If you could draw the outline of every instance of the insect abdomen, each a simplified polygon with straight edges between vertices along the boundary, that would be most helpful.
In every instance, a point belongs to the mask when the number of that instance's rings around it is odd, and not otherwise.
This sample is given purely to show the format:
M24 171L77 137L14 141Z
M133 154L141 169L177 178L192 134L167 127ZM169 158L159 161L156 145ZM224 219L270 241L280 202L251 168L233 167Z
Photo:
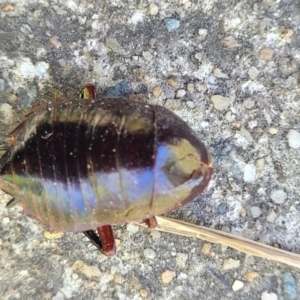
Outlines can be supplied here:
M119 99L100 99L95 101L77 100L37 107L13 134L14 142L9 152L9 158L1 159L1 177L0 188L5 185L2 180L11 184L6 190L14 196L20 199L26 213L37 218L44 224L51 228L67 231L84 231L106 224L111 224L140 219L167 212L178 207L183 203L193 200L206 186L211 176L211 170L205 148L187 124L169 111L161 107Z

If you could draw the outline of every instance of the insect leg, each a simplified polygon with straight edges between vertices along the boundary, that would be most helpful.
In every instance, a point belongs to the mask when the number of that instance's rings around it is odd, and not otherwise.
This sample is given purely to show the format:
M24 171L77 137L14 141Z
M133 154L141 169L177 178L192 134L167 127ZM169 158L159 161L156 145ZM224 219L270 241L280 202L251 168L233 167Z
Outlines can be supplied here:
M144 221L148 227L149 228L155 228L157 225L157 221L155 217L155 216L152 217L144 220Z
M18 199L12 198L14 199L12 199L6 204L6 208L10 208L15 206L16 205L20 202Z
M81 91L79 97L79 98L84 99L90 99L92 100L96 98L96 90L95 86L91 84L87 84Z
M83 233L91 242L98 250L102 252L102 244L97 234L92 230L87 230L89 231L84 231Z
M102 245L102 250L101 248L102 253L108 256L111 256L115 254L116 252L116 247L112 229L113 228L109 225L104 225L97 228L98 235Z

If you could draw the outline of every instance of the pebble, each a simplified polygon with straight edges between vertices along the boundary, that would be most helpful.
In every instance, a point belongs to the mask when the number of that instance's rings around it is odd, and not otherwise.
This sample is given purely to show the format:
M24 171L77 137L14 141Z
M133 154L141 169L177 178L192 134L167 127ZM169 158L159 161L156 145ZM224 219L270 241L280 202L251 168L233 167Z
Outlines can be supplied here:
M179 101L177 101L173 99L167 99L164 106L169 109L173 109L180 108L181 106L181 102Z
M86 265L83 261L79 260L78 260L76 261L75 261L71 268L74 270L72 271L77 271L85 275L86 277L91 278L97 279L101 278L102 274L102 273L97 266L93 265L92 266Z
M274 49L268 48L263 48L265 49L261 49L259 54L259 58L262 60L268 61L272 60L274 51L272 50Z
M184 253L177 253L176 257L175 261L176 259L176 262L177 266L181 268L185 268L186 266L186 262L188 258L188 255Z
M179 99L177 98L183 98L186 94L186 90L182 89L178 89L180 90L177 90L175 98Z
M151 230L151 233L150 234L152 238L157 240L161 238L161 233L159 231L155 230Z
M203 38L205 38L207 36L208 32L208 30L206 29L200 28L198 31L198 35Z
M119 273L116 273L114 276L114 281L116 284L120 284L121 285L125 282L125 278Z
M167 82L171 87L176 88L177 87L177 83L173 78L169 78L168 77Z
M227 79L229 78L228 75L222 72L221 69L217 68L216 67L213 71L214 76L218 78Z
M187 89L190 93L194 93L195 87L194 83L188 83L187 85Z
M222 243L221 248L221 250L223 253L227 251L226 250L228 249L228 246L227 245L223 245Z
M187 101L186 104L188 107L192 109L195 108L195 105L193 101Z
M226 37L221 40L221 44L227 48L229 49L241 46L234 37L230 36L229 36L227 37Z
M291 273L289 272L284 272L282 276L282 284L283 292L285 296L284 300L292 300L297 299L297 287L295 279Z
M229 259L225 259L223 265L223 270L227 270L234 269L240 267L240 260L233 259L231 258L227 258Z
M159 86L157 86L153 88L152 92L155 98L156 96L156 98L160 97L163 91L161 87Z
M0 105L0 110L1 122L7 125L12 124L14 121L14 112L13 108L10 104L4 103Z
M126 228L127 231L132 234L138 232L139 230L139 226L131 223L129 223Z
M0 91L4 91L5 89L5 80L1 78L0 79Z
M259 158L261 159L257 159L255 163L256 171L258 172L262 172L264 168L265 161L264 158Z
M153 55L148 51L144 51L143 50L142 55L146 61L151 61L153 59Z
M176 272L174 271L167 270L163 272L161 276L162 282L165 284L167 284L171 282L176 275Z
M269 293L266 291L262 293L261 300L277 300L278 298L276 294L274 293Z
M300 133L293 129L289 130L289 131L287 135L288 143L290 148L297 149L300 147Z
M1 8L3 12L8 12L13 11L17 8L16 7L14 4L6 3L6 4L1 7L3 8Z
M212 95L211 98L212 103L213 101L214 106L217 110L222 111L228 109L230 105L231 101L229 97L224 97L220 95Z
M51 240L53 239L57 239L61 238L64 234L63 232L59 231L53 231L51 232L46 230L46 231L43 232L43 236L47 239Z
M252 164L246 164L244 170L244 181L248 183L253 183L255 181L256 177L256 169L254 165Z
M243 282L239 280L235 280L232 286L232 290L235 291L237 291L243 288L244 284Z
M4 217L2 220L2 224L5 225L7 225L10 221L11 220L7 217Z
M253 138L249 132L243 127L242 127L240 131L239 131L236 133L247 140L245 141L249 141L247 142L251 143L253 142Z
M245 217L246 216L246 212L245 209L242 208L239 212L239 216L241 217Z
M260 276L258 272L252 271L250 273L249 271L246 275L246 279L248 282L252 282L254 281Z
M274 190L272 191L270 196L274 203L279 204L283 204L287 198L287 195L284 190Z
M217 210L218 210L218 214L224 215L223 214L227 213L228 209L228 207L226 203L223 202L219 204Z
M276 221L277 216L275 212L273 211L275 210L271 210L268 214L266 218L267 221L271 223L274 223L275 219Z
M169 31L173 31L179 28L180 24L180 20L179 20L175 18L165 18L164 21L166 26L168 30Z
M139 292L139 293L143 299L147 299L147 297L149 293L148 289L144 288L146 289L141 289Z
M204 245L202 247L201 252L206 255L209 255L211 251L212 245L209 243L204 243Z
M233 112L229 111L225 114L225 120L229 123L233 122L235 119L235 115L231 113Z
M149 8L149 14L155 16L153 15L157 15L158 11L158 6L156 4L152 3L150 3Z
M262 213L261 209L259 207L255 206L253 206L252 208L251 206L250 212L251 210L251 214L253 218L258 218Z
M272 127L268 129L269 134L273 135L277 134L278 131L279 130L273 127Z
M55 48L59 49L62 45L60 41L59 42L59 38L58 36L54 36L50 38L50 42Z
M256 102L251 99L252 98L247 98L243 103L244 107L248 109L250 109L254 107L255 103Z
M153 250L149 248L145 248L147 249L144 249L144 256L149 259L154 259L156 256L156 252Z
M134 12L129 20L129 23L131 23L135 25L139 24L137 23L142 23L144 18L144 13L141 11L138 10Z
M251 80L256 80L257 76L258 76L259 72L256 67L253 66L248 70L248 74Z

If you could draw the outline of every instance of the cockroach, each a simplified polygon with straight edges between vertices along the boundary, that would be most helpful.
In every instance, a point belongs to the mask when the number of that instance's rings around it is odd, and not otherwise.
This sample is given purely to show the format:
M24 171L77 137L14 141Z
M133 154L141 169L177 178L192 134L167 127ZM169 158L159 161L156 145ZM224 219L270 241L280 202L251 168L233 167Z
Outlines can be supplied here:
M33 107L32 112L28 114L23 122L10 134L12 144L0 160L0 189L17 199L23 207L23 212L53 230L83 232L106 256L114 255L116 248L111 225L143 219L149 227L157 226L155 216L172 211L192 201L205 189L212 175L212 166L205 147L193 130L180 118L164 107L124 99L96 98L95 87L89 83L82 91L79 99L57 101ZM13 200L8 206L17 202Z

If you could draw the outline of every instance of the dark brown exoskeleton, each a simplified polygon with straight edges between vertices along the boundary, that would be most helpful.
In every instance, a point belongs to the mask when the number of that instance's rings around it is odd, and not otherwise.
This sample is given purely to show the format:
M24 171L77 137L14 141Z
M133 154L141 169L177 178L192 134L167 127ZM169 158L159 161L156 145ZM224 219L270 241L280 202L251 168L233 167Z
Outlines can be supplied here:
M43 224L52 229L64 231L83 232L105 255L115 254L115 244L111 225L129 221L145 220L149 227L156 227L155 216L171 211L195 199L206 188L212 173L212 167L204 145L193 131L184 121L164 107L137 102L124 99L95 98L95 89L93 85L86 85L81 94L81 98L91 98L71 100L36 106L23 122L11 134L11 146L0 160L0 188L18 200L23 207L24 213L39 220ZM97 228L98 236L93 230Z

